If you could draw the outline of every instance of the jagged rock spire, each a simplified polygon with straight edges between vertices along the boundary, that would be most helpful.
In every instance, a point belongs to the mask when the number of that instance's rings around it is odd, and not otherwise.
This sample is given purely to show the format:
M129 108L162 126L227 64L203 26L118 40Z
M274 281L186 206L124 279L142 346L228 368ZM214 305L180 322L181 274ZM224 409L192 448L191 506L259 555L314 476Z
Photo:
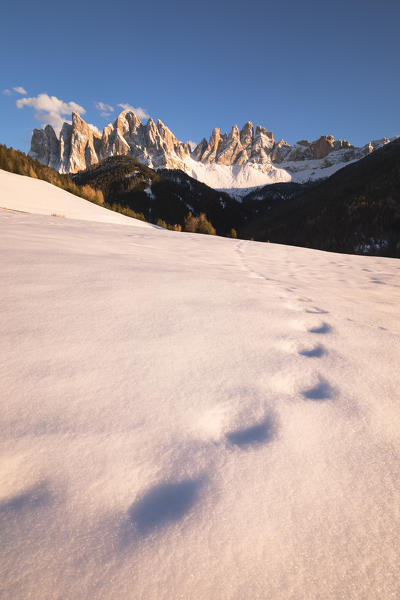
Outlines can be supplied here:
M124 154L130 155L153 168L174 168L186 170L190 161L200 162L205 165L244 166L249 165L266 173L283 165L284 168L296 172L300 169L293 164L300 161L320 161L324 167L362 157L375 149L380 142L372 142L361 149L354 148L347 140L335 140L332 136L324 135L312 142L303 139L291 146L283 140L275 142L273 133L260 125L254 126L250 120L240 129L235 123L229 133L222 133L218 127L213 130L208 141L204 137L192 152L188 143L181 143L161 120L155 121L150 118L144 125L132 110L128 109L120 113L113 124L106 125L101 135L83 120L78 113L72 113L72 123L64 123L58 139L51 125L33 131L30 154L34 158L64 173L79 171L109 156Z
M156 123L150 118L146 124L142 124L134 112L128 109L120 113L114 123L106 126L101 136L82 119L78 113L72 113L72 124L64 123L59 140L50 124L43 130L35 129L32 136L30 155L44 164L49 165L63 173L76 172L85 168L109 156L123 154L129 154L152 167L183 168L183 161L190 156L190 144L180 142L168 128L160 120Z

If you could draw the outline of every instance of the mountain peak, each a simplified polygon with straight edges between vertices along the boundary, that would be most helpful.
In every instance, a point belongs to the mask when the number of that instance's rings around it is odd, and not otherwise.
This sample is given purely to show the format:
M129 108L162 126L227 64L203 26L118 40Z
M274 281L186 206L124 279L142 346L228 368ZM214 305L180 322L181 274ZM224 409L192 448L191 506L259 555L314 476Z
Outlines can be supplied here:
M151 117L144 125L130 108L121 111L114 123L107 124L101 135L85 122L77 112L72 113L72 124L64 123L58 139L51 125L39 130L35 129L32 136L30 155L43 163L65 173L82 170L110 156L119 155L128 155L153 168L180 169L214 187L248 187L281 181L303 181L329 176L348 162L356 160L389 141L387 138L367 144L362 148L355 148L345 140L336 140L330 135L323 135L312 142L301 140L292 146L282 140L275 142L273 133L260 125L255 126L248 120L240 130L237 124L233 125L229 133L222 133L219 127L214 128L208 140L204 137L192 152L189 144L181 142L159 118L156 124Z
M74 125L85 124L86 126L86 123L82 118L79 113L74 111L73 113L72 111L72 124Z

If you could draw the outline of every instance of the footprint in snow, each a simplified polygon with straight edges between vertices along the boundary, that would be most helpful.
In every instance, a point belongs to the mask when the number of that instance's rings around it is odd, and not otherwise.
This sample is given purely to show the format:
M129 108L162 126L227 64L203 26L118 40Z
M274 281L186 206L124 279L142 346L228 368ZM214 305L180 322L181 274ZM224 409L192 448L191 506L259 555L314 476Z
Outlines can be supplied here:
M245 449L267 443L271 441L275 438L277 431L277 425L275 420L270 415L263 421L245 428L240 428L232 431L226 434L226 438L229 444Z
M310 333L321 334L325 334L329 333L332 329L332 328L328 323L324 322L321 325L311 328L308 330Z
M328 311L321 309L317 307L313 307L312 309L305 309L305 312L311 314L328 314Z
M152 532L180 521L188 514L199 500L200 494L200 490L204 482L202 478L197 479L187 479L176 482L165 482L157 484L148 490L134 502L128 512L129 520L130 524L135 526L140 536L146 536Z
M308 357L312 357L319 358L326 354L327 352L325 348L320 344L308 349L306 348L299 351L299 354Z
M14 495L7 497L0 501L0 523L3 518L8 521L11 515L22 518L24 515L33 513L33 512L46 506L50 503L50 494L45 483L38 483L25 489Z
M335 390L324 378L320 376L317 384L307 389L302 391L303 397L308 400L318 401L322 401L332 399L335 395Z

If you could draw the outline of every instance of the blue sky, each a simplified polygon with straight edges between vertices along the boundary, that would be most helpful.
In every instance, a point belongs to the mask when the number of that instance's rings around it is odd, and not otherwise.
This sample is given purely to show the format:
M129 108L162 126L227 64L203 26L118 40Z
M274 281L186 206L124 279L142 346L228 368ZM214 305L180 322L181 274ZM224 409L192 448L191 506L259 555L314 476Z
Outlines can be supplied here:
M27 151L32 129L50 120L55 123L71 117L66 113L75 105L84 109L83 118L101 129L119 113L121 105L129 104L155 119L160 118L180 139L198 142L217 126L227 132L235 122L241 127L248 119L264 126L292 144L299 139L314 139L325 133L361 145L372 139L399 134L400 52L398 48L400 5L399 1L339 0L330 3L305 0L226 2L204 0L196 3L179 1L151 2L74 0L65 3L22 1L9 3L3 8L0 29L0 142Z

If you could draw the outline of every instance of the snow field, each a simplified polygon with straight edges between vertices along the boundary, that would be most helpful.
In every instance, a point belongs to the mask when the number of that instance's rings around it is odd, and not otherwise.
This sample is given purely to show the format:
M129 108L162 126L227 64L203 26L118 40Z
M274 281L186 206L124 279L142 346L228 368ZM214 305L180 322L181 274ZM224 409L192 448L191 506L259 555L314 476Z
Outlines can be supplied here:
M164 231L149 227L129 227L1 210L0 219L2 309L0 313L2 365L0 384L1 397L0 522L2 536L0 589L6 598L236 599L251 598L337 599L394 598L398 597L399 475L399 332L400 263L394 259L355 257L282 246ZM42 199L50 212L68 209L67 200L55 211L51 210L51 195ZM25 209L39 210L26 189ZM13 201L2 194L0 206ZM87 203L86 211L101 208Z

